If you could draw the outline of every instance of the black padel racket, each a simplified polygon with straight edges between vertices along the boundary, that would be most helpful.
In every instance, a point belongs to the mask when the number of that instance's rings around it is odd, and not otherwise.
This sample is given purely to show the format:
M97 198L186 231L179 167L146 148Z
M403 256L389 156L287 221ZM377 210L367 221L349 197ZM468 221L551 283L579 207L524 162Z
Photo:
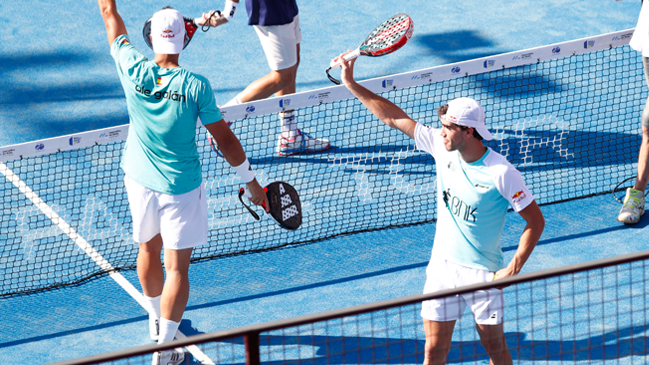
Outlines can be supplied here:
M385 21L372 31L357 49L345 55L343 58L346 62L353 59L361 55L375 57L386 55L391 53L403 47L413 34L414 24L411 18L406 13L401 13L393 16ZM329 74L330 70L339 67L341 63L340 61L331 61L330 66L326 71L328 77L334 84L340 84L340 81L336 79Z
M284 182L278 181L270 184L264 188L268 198L270 208L268 213L279 226L285 229L294 230L298 228L302 222L302 214L301 205L298 193L292 186ZM251 193L245 188L241 188L239 192L239 199L242 203L256 220L260 219L257 213L243 201L243 197L252 197Z
M185 25L186 32L183 47L183 49L187 47L193 37L198 27L193 18L183 17ZM145 42L149 48L153 49L150 36L151 32L151 17L145 23L142 31L143 37ZM220 10L219 12L218 10L212 14L210 18L215 15L221 16ZM202 27L203 32L206 32L210 27ZM210 20L208 18L208 25Z

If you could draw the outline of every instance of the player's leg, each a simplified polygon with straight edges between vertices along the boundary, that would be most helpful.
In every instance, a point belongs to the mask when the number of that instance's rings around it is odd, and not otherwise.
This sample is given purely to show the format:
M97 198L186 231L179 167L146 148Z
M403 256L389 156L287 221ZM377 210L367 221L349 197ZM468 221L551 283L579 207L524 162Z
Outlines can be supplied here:
M648 104L643 112L642 123L642 139L638 162L638 175L635 183L634 188L640 191L645 192L649 178L649 165L648 167L649 159L649 106ZM649 97L647 103L649 104Z
M297 70L299 66L300 60L300 43L297 43L295 47L296 47L296 63L289 69L293 72L289 75L290 79L288 83L283 89L277 91L276 96L280 96L292 94L296 92L296 82Z
M170 249L164 249L164 260L166 276L162 292L161 303L161 317L180 323L189 297L189 280L188 273L192 250L192 248L178 250Z
M161 314L159 324L159 336L158 343L163 343L173 340L178 329L189 298L189 280L188 273L191 256L192 248L178 249L164 249L164 263L166 275L160 301L161 307ZM178 348L173 350L154 354L153 364L177 365L184 361L184 352L182 348Z
M283 89L290 88L290 85L293 84L293 90L295 84L293 75L294 71L293 67L280 70L273 70L268 74L250 84L234 99L225 104L224 106L234 105L251 101L264 99L282 91Z
M253 26L257 34L265 54L269 67L271 70L268 74L250 84L240 93L233 99L228 102L224 106L234 105L251 101L265 99L286 89L285 94L289 93L292 84L292 93L295 93L295 82L296 72L299 61L299 53L296 53L296 43L299 51L299 42L302 38L296 39L294 27L294 23L275 26Z
M453 330L456 322L462 315L466 307L466 303L459 296L455 295L454 296L423 301L422 306L421 315L423 319L423 323L426 336L424 365L436 364L445 364L449 352L451 347ZM424 294L431 293L454 288L457 286L454 279L457 276L453 266L449 262L444 259L432 256L426 271L426 280L424 288Z
M633 188L628 188L623 203L623 205L618 216L618 221L629 224L637 223L645 211L645 192L649 176L649 170L648 166L649 160L649 97L645 104L641 119L642 123L642 140L638 160L638 166L637 177ZM644 72L647 84L649 85L649 57L642 57Z
M503 327L504 307L504 298L503 291L499 289L493 288L494 289L481 290L461 295L472 311L480 337L480 341L490 357L492 364L512 364L512 359L506 344ZM457 271L460 271L459 279L461 286L465 286L493 281L494 277L493 271L463 267Z
M490 358L490 364L507 365L513 363L512 357L507 346L504 333L504 327L502 323L495 325L487 325L477 324L476 326L480 337L480 341Z
M284 96L294 93L296 88L296 75L299 64L300 43L302 39L298 15L290 24L274 26L254 26L267 59L271 72L267 75L249 85L244 91L223 106L235 105L241 103L265 98L274 94L278 96ZM280 155L291 155L300 153L321 151L329 148L330 144L328 140L315 138L299 129L295 113L291 110L279 113L281 131L278 136L277 151Z
M133 235L134 241L139 243L139 248L137 260L137 271L147 308L145 308L149 314L149 333L152 340L157 341L159 332L160 302L164 279L164 275L160 255L162 248L162 241L160 235L160 222L158 216L158 204L156 193L131 180L127 175L124 179L133 223Z
M139 244L139 249L137 259L137 273L143 292L149 315L149 328L150 338L154 341L158 341L159 331L159 323L161 312L160 303L164 282L164 272L160 256L163 245L160 234L156 234L154 238L144 243Z
M423 322L425 333L425 355L423 365L429 365L446 364L446 360L452 344L452 335L456 321L446 321L442 322L432 321L424 318Z
M207 201L204 186L202 185L186 194L176 195L159 194L161 231L162 240L164 244L164 262L166 276L161 297L161 310L159 343L173 340L179 326L189 298L189 268L193 247L207 243ZM178 363L184 359L184 354L181 348L174 351L168 351L154 354L154 362L160 358L161 363L174 364Z

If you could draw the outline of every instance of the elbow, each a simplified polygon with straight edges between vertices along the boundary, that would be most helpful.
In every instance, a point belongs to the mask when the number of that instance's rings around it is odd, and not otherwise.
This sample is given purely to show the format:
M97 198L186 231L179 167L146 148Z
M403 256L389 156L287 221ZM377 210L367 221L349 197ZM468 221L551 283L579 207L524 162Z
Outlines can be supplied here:
M114 17L116 13L116 9L112 4L108 4L104 2L100 2L99 5L100 14L104 20L110 19Z
M543 215L544 214L539 214L539 215L536 221L537 223L537 229L542 232L544 230L545 226L545 219Z

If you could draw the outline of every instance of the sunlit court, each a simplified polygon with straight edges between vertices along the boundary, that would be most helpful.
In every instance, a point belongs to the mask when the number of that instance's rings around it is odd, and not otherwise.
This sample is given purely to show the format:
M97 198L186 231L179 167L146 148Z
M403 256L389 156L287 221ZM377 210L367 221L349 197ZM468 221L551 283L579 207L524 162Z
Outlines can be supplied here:
M202 125L196 127L195 138L206 195L208 242L193 249L189 269L189 299L174 341L156 345L149 335L149 314L136 268L138 253L121 162L126 138L133 130L97 3L15 3L0 6L19 24L1 45L0 71L4 76L0 168L3 189L0 213L0 363L9 364L149 364L155 351L180 348L185 364L421 364L425 361L426 338L421 316L423 300L477 295L496 286L489 282L422 295L433 239L439 229L438 174L444 167L406 135L385 125L344 86L332 83L325 72L334 56L357 47L378 24L396 14L409 14L415 28L403 47L383 57L358 57L354 76L361 86L397 105L412 119L432 128L441 128L437 109L454 98L471 97L484 106L486 126L494 138L483 144L507 159L520 173L545 218L545 230L520 274L504 279L503 329L508 350L516 364L558 363L647 364L649 311L647 303L647 216L632 225L616 221L626 189L634 184L642 135L640 120L648 92L640 53L629 46L640 11L641 1L610 1L595 8L589 2L493 4L414 1L398 5L382 1L348 3L341 9L335 4L298 0L302 38L295 93L232 105L224 105L269 70L256 34L247 23L244 1L231 22L203 32L200 27L180 57L181 66L208 79L224 118L243 148L261 187L279 181L296 188L299 199L278 189L279 219L248 202L256 217L243 205L239 190L246 186ZM142 38L142 24L166 4L193 18L224 5L191 1L181 4L116 1L133 46L147 57L155 57ZM454 326L447 364L489 364L489 358L468 308ZM279 115L292 109L301 132L331 142L326 150L284 155L278 145ZM527 222L511 208L507 213L501 240L505 266L515 255ZM292 218L300 210L299 228L287 229L280 222ZM43 41L56 28L75 37ZM470 219L471 207L455 206L456 213ZM342 71L332 67L329 74L340 81ZM182 102L171 92L166 99Z

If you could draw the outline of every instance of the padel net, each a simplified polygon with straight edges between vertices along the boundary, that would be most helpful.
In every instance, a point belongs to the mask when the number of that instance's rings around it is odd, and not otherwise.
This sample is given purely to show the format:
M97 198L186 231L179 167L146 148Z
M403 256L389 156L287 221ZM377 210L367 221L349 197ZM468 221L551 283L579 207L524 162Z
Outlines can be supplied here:
M223 115L241 141L260 182L264 186L274 181L286 181L300 193L303 219L300 228L289 232L272 223L267 215L256 221L239 202L237 194L243 184L228 164L211 150L204 127L198 127L196 136L208 195L210 243L193 250L193 261L253 252L359 232L435 221L435 161L427 154L416 150L413 140L379 122L341 85L223 108ZM486 110L487 126L496 138L487 145L503 155L520 170L540 205L610 192L622 180L635 174L635 162L641 138L636 115L645 103L644 76L638 54L627 46L633 29L583 39L363 81L363 85L396 103L418 122L438 126L437 108L455 97L468 96L478 100ZM113 270L135 268L137 251L131 236L131 221L119 161L128 129L127 125L0 148L0 172L4 175L0 224L0 296L16 295L80 282ZM296 117L303 130L331 140L331 148L325 152L281 157L275 153L278 111L296 109ZM91 255L98 255L111 265L98 265Z

